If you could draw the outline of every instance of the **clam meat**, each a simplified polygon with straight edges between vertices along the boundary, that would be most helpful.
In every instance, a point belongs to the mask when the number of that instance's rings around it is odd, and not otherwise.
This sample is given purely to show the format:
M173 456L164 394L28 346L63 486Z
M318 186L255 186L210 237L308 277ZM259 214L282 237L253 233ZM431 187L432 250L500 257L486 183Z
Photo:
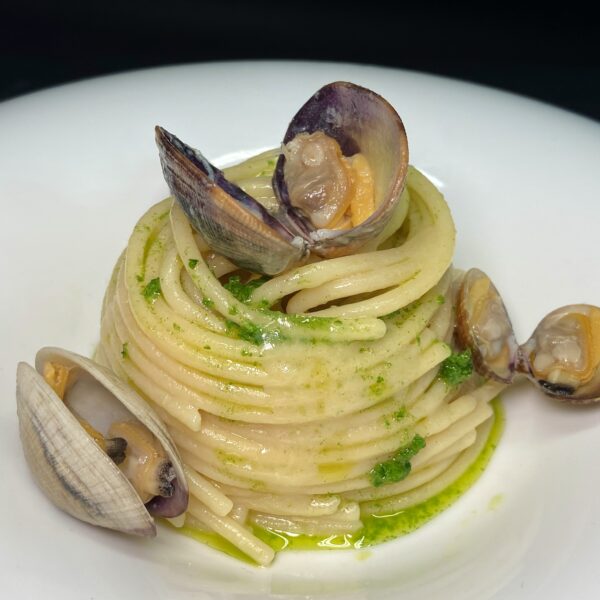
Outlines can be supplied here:
M20 362L17 372L17 407L21 439L26 459L37 484L56 506L79 519L97 525L137 535L154 536L156 532L153 516L175 517L183 513L187 507L188 491L182 463L171 439L158 417L134 391L108 371L85 357L57 348L43 348L36 356L36 368Z
M576 404L585 404L600 400L600 308L584 304L566 306L554 310L541 320L531 337L522 345L517 344L509 317L500 295L488 276L478 269L472 269L464 276L457 295L456 321L455 336L459 347L471 349L475 368L482 375L506 383L511 383L517 374L525 375L546 394Z
M588 403L600 398L600 308L590 305L581 304L562 307L553 311L542 320L528 341L520 347L521 363L521 370L527 374L549 395L580 403Z
M335 82L321 88L304 104L293 118L284 137L271 184L277 199L276 210L269 210L229 180L198 151L192 148L161 127L156 127L156 137L164 177L173 195L181 205L193 225L215 252L226 256L239 266L269 275L275 275L304 260L312 253L326 258L351 254L381 232L391 216L404 186L408 169L408 148L406 134L401 119L389 103L371 90L346 82Z

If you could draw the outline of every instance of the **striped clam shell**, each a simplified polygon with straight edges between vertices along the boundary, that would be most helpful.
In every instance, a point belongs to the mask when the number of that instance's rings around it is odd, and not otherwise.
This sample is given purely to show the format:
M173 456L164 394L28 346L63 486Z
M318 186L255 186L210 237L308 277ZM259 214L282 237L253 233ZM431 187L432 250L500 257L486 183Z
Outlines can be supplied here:
M156 528L152 515L172 517L183 513L187 506L188 490L182 462L166 429L155 413L137 393L110 372L89 359L59 348L44 348L36 355L36 369L21 361L17 369L17 411L23 451L34 480L47 497L60 509L85 522L134 535L156 536ZM82 371L90 381L101 388L101 395L107 393L123 405L125 410L149 429L163 448L175 471L175 491L171 497L153 499L145 505L132 485L118 467L87 433L65 403L45 380L41 373L47 360Z

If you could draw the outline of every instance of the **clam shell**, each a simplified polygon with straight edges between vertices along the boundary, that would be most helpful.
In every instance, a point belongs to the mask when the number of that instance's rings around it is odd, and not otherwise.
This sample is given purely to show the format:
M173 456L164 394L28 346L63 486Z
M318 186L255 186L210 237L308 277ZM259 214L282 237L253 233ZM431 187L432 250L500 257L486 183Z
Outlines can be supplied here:
M292 119L282 142L286 144L299 134L320 131L337 140L344 156L350 156L359 152L365 156L372 170L375 184L375 212L361 224L348 230L315 229L309 221L291 207L284 174L285 156L280 154L273 178L273 187L283 206L287 208L285 212L295 224L295 230L307 236L310 250L322 256L339 256L352 253L369 240L374 238L382 231L389 219L404 187L408 170L409 157L407 136L401 119L393 107L383 97L368 89L349 82L339 81L323 86L304 104Z
M516 368L518 348L512 325L502 298L490 278L482 271L474 268L469 270L464 276L457 295L455 336L460 347L471 349L474 365L478 373L504 383L512 382Z
M285 157L280 154L273 178L273 187L279 199L278 209L271 214L258 202L229 180L198 151L189 146L161 127L155 129L163 173L171 192L181 205L194 228L199 231L214 251L227 257L243 268L271 275L280 273L306 258L310 250L324 257L340 256L352 253L381 232L390 218L404 186L408 170L408 143L401 119L390 104L371 90L346 82L335 82L320 89L309 99L292 120L284 138L284 143L289 142L297 133L322 131L339 142L342 152L348 156L360 151L369 163L374 179L375 212L357 227L346 230L316 229L289 201L284 174Z
M175 470L177 491L173 496L158 503L161 516L175 516L182 513L187 507L188 490L182 464L174 445L164 426L152 410L134 391L108 371L85 357L57 348L43 348L36 356L36 370L25 363L19 363L17 371L17 408L21 440L25 456L35 481L50 500L59 508L82 521L131 534L145 536L156 536L156 528L152 517L131 484L120 470L83 429L77 419L40 374L46 361L52 360L68 367L78 367L113 396L154 434L163 447Z
M214 251L228 257L238 265L247 269L272 275L284 271L307 254L306 243L269 214L266 209L238 186L227 180L219 169L213 165L198 151L192 148L161 127L156 126L155 133L164 177L173 195L180 204L192 224Z
M600 401L600 308L591 305L579 304L561 307L548 314L538 325L529 340L520 347L520 358L519 371L524 373L548 395L559 399L577 404L585 404Z

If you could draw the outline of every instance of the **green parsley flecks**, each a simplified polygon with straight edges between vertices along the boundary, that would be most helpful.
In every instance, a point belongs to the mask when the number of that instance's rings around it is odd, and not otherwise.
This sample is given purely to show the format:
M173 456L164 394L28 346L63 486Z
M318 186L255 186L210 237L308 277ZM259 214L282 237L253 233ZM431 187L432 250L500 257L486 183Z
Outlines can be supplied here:
M126 343L123 343L121 351L121 356L123 359L127 359L129 356L128 346L128 342L124 342Z
M188 264L188 265L190 269L196 269L194 268L198 265L199 261L198 259L189 259Z
M160 278L157 277L151 280L145 287L142 293L145 299L149 302L154 302L158 297L161 293L161 289Z
M384 391L386 387L385 378L382 376L377 376L376 381L369 386L370 392L374 395L381 395Z
M240 275L235 275L230 277L223 287L229 291L238 300L244 303L248 303L253 292L256 289L269 280L269 278L264 276L251 280L244 284L241 283Z
M394 412L393 416L394 420L399 421L400 421L406 417L408 413L406 407L402 407L395 412Z
M274 341L281 338L281 332L277 329L267 331L251 322L247 320L244 324L239 324L229 320L225 322L227 332L233 336L258 346L265 342Z

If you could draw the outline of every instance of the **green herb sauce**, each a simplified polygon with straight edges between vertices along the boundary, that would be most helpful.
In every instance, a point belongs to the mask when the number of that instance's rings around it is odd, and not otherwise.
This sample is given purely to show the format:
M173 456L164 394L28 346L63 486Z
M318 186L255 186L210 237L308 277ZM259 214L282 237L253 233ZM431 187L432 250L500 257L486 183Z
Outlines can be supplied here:
M257 527L253 527L254 534L277 551L288 550L311 550L363 548L382 543L412 532L425 524L453 504L475 484L489 463L500 439L504 426L504 415L500 401L498 397L491 402L494 412L494 421L487 440L481 453L468 469L452 484L433 497L420 504L400 511L393 515L379 517L375 516L362 517L363 527L357 533L325 537L300 535L278 532ZM178 531L245 562L254 564L251 560L219 535L185 526Z
M230 277L223 287L226 289L240 301L244 303L249 303L253 291L270 279L268 277L264 276L251 280L244 284L241 283L241 279L239 275L235 275Z
M410 474L411 468L410 459L426 446L424 438L417 434L415 435L410 443L402 448L391 458L376 465L369 474L373 486L376 487L386 484L400 481L404 479Z
M407 409L404 406L399 409L393 414L393 418L397 421L400 421L406 417L408 413Z
M256 563L239 549L221 536L213 532L206 531L193 527L185 525L180 528L176 528L163 519L163 522L167 524L178 532L183 534L197 541L204 543L213 548L249 564L255 565Z
M378 375L375 382L369 386L369 390L371 394L376 396L381 394L385 391L386 385L384 377Z
M155 301L157 297L161 295L161 289L160 278L154 278L144 288L142 293L144 297L147 301L151 303Z
M453 354L443 361L440 368L439 373L440 378L450 387L454 387L459 385L468 379L473 374L473 367L471 351L468 349L462 352Z

